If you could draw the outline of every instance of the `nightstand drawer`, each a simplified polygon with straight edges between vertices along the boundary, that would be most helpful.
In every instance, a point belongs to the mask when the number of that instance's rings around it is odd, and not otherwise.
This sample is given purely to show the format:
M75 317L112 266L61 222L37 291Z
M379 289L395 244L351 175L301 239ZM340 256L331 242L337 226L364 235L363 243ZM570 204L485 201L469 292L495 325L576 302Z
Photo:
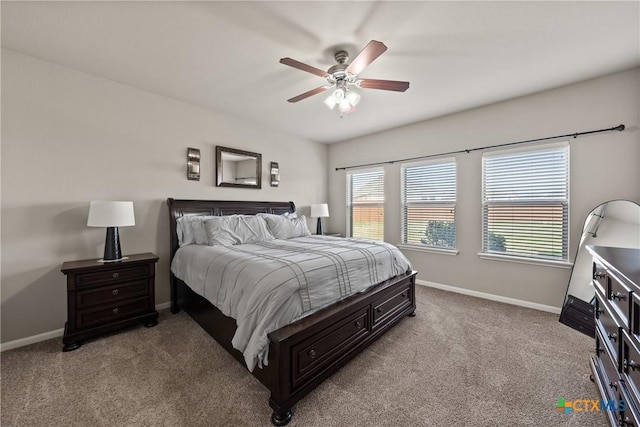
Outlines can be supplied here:
M107 282L119 282L132 280L132 279L148 277L150 274L150 268L146 265L127 268L121 268L110 270L97 272L77 274L76 277L76 286L87 286Z
M112 303L121 300L147 296L149 287L148 280L139 280L139 281L123 283L115 285L89 289L77 292L77 308L84 308L88 306L101 304L103 305Z
M110 323L136 315L144 313L149 310L149 301L147 297L137 299L121 301L120 304L113 305L109 307L100 307L78 311L77 316L77 328L84 328L97 325L103 323Z

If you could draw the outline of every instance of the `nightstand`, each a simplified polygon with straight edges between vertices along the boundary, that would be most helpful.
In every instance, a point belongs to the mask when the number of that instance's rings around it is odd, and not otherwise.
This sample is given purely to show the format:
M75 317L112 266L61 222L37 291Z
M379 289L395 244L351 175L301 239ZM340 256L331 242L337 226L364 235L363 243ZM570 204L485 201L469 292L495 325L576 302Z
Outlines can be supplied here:
M63 351L71 351L80 347L82 341L135 324L142 323L148 328L157 325L158 314L155 308L155 267L158 257L152 253L128 255L128 258L117 262L100 262L96 259L67 262L63 263L61 270L67 277L67 295L68 315L63 338Z

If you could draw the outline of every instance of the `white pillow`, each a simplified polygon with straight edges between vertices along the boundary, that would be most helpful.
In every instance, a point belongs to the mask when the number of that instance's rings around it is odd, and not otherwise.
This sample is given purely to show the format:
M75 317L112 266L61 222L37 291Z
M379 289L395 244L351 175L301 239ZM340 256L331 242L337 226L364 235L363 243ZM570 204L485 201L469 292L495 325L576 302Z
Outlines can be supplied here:
M191 244L201 244L199 245L207 244L207 236L204 229L203 224L205 221L211 218L217 218L214 216L188 215L177 218L176 231L180 247Z
M226 246L272 240L275 238L267 228L266 222L263 218L251 215L234 215L230 216L212 217L204 221L204 228L207 238L207 244L211 246L216 245L221 245Z
M307 225L306 219L304 215L292 217L288 215L257 214L265 219L270 232L277 239L287 239L297 237L303 237L311 235Z

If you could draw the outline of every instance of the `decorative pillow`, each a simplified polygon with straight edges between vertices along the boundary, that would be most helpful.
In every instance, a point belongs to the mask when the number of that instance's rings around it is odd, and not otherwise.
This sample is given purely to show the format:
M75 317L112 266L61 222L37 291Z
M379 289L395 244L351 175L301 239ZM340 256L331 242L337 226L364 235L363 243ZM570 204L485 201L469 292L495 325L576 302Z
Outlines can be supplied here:
M207 244L207 237L203 225L205 221L212 218L217 218L214 216L186 215L177 219L176 230L180 247L191 244L198 244L202 245Z
M207 238L207 244L211 246L216 245L226 246L272 240L275 238L267 228L266 222L263 218L251 215L230 215L232 216L211 217L204 222L204 228Z
M297 237L303 237L311 235L311 234L307 226L306 218L304 215L292 217L292 215L283 215L259 214L258 215L265 219L270 232L277 239L287 239Z
M293 219L298 218L297 212L286 212L280 215L265 213L258 213L255 215L266 219L267 217L271 217L276 219L281 218L286 218Z

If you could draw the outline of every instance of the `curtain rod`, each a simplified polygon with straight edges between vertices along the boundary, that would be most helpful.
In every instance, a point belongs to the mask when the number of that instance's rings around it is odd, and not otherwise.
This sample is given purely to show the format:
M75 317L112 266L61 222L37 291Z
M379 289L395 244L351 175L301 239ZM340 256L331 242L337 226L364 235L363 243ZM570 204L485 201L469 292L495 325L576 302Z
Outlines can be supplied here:
M418 160L455 154L468 153L475 151L484 150L491 148L495 148L515 145L528 143L537 142L570 137L576 138L579 136L612 131L622 131L626 128L624 124L617 125L619 126L608 128L574 133L570 134L553 136L522 141L499 144L475 148L447 152L436 154L387 161L341 167L334 168L336 171L369 166L373 166L387 164L393 164L399 162L405 162L414 160Z

